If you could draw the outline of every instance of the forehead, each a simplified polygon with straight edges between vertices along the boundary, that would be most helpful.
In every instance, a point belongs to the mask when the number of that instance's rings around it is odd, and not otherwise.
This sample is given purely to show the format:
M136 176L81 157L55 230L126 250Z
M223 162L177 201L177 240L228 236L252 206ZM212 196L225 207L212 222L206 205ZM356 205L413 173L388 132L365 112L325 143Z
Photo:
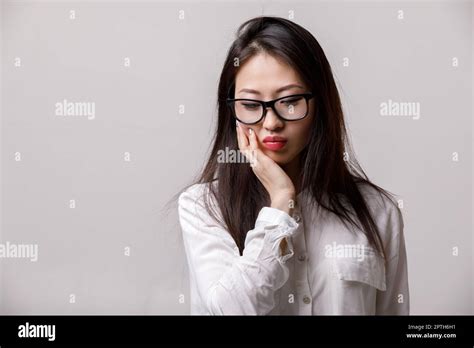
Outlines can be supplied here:
M247 60L239 69L236 76L236 94L243 88L247 88L257 90L263 93L270 93L281 87L292 83L296 83L304 86L303 82L296 70L282 60L265 53L260 53Z

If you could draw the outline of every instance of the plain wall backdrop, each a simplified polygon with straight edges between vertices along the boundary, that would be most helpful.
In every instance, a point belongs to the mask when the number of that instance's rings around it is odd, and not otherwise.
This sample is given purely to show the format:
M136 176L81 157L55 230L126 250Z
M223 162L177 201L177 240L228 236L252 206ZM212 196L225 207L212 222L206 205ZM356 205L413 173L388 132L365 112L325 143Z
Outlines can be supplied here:
M309 30L321 44L331 64L339 88L352 143L362 165L371 180L401 197L408 256L411 314L473 314L473 149L472 145L473 1L255 1L189 1L185 2L141 1L2 1L1 16L1 243L38 245L38 259L1 257L0 314L184 314L189 312L189 286L176 203L166 210L165 205L183 186L190 183L204 165L215 126L218 78L228 49L241 22L263 14L289 18ZM420 115L381 115L381 104L391 102L418 105ZM88 103L89 109L62 113L57 103Z

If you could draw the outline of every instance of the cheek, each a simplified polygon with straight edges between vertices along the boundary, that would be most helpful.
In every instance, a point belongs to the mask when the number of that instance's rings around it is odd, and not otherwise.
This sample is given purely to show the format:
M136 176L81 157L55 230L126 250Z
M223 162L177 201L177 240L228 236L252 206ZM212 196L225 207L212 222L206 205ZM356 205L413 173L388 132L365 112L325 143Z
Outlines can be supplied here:
M294 142L295 144L295 150L299 150L300 151L309 143L311 135L311 131L312 123L310 119L306 120L305 118L305 121L309 121L303 124L299 125L298 129L295 129L295 131L293 134L292 138L296 140Z

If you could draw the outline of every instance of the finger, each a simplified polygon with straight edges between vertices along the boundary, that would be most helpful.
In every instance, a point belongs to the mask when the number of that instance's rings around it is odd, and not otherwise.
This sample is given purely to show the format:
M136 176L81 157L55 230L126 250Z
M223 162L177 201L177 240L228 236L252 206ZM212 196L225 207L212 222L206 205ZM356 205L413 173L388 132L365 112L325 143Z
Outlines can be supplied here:
M236 121L236 132L238 144L239 149L242 150L242 143L240 131L240 126L238 125L238 121Z
M254 152L250 147L249 140L247 140L247 136L245 135L245 131L243 127L239 124L237 127L238 140L239 144L239 149L240 151L248 161L252 164L255 160L256 155L254 155L255 150Z
M247 148L249 147L249 141L248 134L246 132L244 127L241 126L243 125L239 123L239 127L241 131L242 138L244 147Z
M247 137L245 134L244 127L243 129L242 124L239 123L237 127L237 131L239 143L239 146L242 151L246 150L248 148L249 144ZM237 120L236 122L238 122Z
M254 130L250 128L249 129L250 134L249 139L249 159L251 163L251 166L254 167L257 165L257 158L259 151L260 153L259 149L256 135Z
M257 139L255 133L255 131L253 129L249 128L250 135L249 136L249 145L252 150L257 150L258 148L258 144Z

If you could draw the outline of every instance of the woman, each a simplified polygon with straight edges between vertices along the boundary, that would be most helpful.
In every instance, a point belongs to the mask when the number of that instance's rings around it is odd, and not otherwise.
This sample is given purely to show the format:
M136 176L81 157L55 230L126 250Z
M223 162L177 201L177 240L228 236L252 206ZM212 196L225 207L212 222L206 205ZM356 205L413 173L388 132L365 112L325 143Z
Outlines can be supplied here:
M179 214L190 277L191 291L191 314L247 314L266 315L297 314L409 314L409 296L402 214L389 192L370 182L364 172L349 153L341 104L330 66L320 45L308 31L291 21L276 17L257 17L242 24L228 53L220 78L218 94L218 124L210 157L199 179L179 195ZM240 150L248 161L221 161L218 153L224 149Z

